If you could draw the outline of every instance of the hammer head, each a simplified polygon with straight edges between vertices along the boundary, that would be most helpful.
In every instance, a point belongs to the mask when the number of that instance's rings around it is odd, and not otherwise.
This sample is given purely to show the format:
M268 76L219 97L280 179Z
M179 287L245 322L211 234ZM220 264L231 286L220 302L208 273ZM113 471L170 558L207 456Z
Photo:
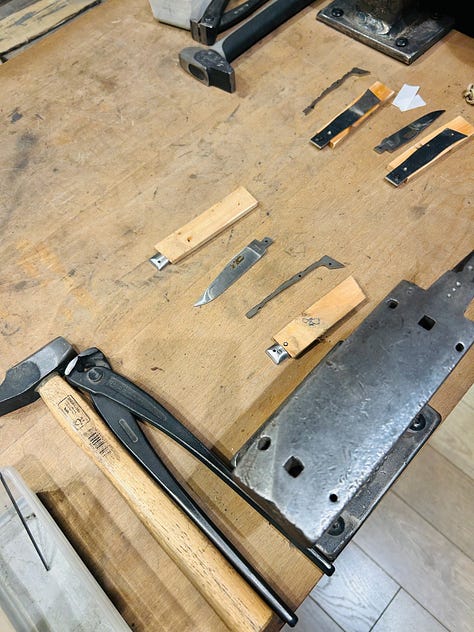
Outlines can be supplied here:
M214 86L230 93L235 92L235 74L233 69L229 62L218 52L212 48L206 49L199 47L189 47L182 50L179 55L180 64L183 69L197 79L208 86Z
M77 353L71 345L62 337L57 337L32 355L6 371L5 380L0 385L0 416L8 413L29 404L39 398L40 394L36 390L44 379L51 373L62 372L68 363Z

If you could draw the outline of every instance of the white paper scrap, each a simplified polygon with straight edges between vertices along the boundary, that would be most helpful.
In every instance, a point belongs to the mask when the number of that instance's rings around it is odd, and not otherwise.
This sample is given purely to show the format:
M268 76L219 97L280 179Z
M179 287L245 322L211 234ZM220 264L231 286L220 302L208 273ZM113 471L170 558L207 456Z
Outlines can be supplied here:
M425 101L421 97L418 93L419 86L411 86L407 84L404 84L401 89L393 100L392 104L400 109L402 112L426 105Z

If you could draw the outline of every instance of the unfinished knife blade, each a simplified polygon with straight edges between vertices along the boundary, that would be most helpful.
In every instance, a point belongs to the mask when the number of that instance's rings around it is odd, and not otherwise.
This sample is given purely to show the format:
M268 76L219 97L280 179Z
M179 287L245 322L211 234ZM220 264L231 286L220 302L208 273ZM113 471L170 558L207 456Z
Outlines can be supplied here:
M378 153L382 153L385 151L392 152L414 138L446 111L444 110L437 110L429 113L421 117L382 140L374 149Z
M246 313L246 317L250 319L254 316L271 300L279 294L299 281L312 271L323 266L329 269L334 269L343 268L345 265L330 257L326 255L308 266L303 270L297 273L285 281L281 284L261 301Z
M253 240L230 261L213 281L206 289L203 294L193 306L201 306L208 303L218 297L234 283L258 261L265 254L267 249L273 242L272 238L266 237L262 240Z

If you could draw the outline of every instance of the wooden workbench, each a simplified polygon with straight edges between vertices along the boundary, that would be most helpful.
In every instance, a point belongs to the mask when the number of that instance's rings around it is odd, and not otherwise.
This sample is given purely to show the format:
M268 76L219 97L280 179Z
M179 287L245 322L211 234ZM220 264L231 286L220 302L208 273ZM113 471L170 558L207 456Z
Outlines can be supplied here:
M441 123L460 115L474 123L474 109L462 98L474 66L474 43L469 37L454 30L409 67L317 22L314 16L324 3L315 3L235 62L237 90L233 95L203 86L178 67L178 51L192 43L189 33L154 21L147 0L107 0L1 66L1 137L0 224L1 230L0 367L3 371L61 334L79 350L98 346L118 370L163 401L199 438L229 459L337 341L347 336L402 278L426 287L473 249L473 153L470 141L397 189L384 180L391 156L374 153L373 147L388 134L429 110L445 109ZM197 591L160 548L114 488L57 425L41 401L1 419L0 466L13 465L42 500L134 631L218 632L226 627ZM319 579L319 571L240 499L157 431L147 433L219 525L272 584L296 608ZM367 302L302 357L275 366L264 353L279 329L351 273L367 293ZM260 202L256 209L185 261L158 272L148 261L157 242L243 184ZM418 85L427 107L404 114L388 103L337 146L319 151L309 143L310 136L378 79L397 92L403 84ZM200 309L192 306L229 258L253 239L267 236L275 241L262 261L221 297ZM345 269L314 272L249 320L244 313L283 281L326 253L345 264ZM445 417L474 381L473 352L466 356L434 398L433 404ZM317 95L354 66L369 70L370 75L348 79L306 116L301 112Z

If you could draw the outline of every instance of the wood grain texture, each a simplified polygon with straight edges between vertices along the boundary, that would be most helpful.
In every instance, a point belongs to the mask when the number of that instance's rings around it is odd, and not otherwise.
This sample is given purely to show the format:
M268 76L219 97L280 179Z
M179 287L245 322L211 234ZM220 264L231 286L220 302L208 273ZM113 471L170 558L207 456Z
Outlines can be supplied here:
M427 445L420 452L394 486L395 493L400 497L434 527L448 539L453 542L468 556L474 559L474 505L467 500L474 498L474 481L455 466L446 458Z
M155 246L156 250L167 257L171 263L175 263L191 253L234 223L257 206L258 202L244 187L240 186L234 191L167 237L160 241Z
M409 593L442 624L452 632L465 632L467 622L474 620L474 562L404 502L390 491L356 535L354 541L398 583Z
M43 381L38 390L43 400L62 428L93 461L118 490L151 533L231 630L238 632L256 632L266 629L273 615L270 609L212 545L205 536L155 483L139 464L122 448L112 433L90 406L63 378L54 375Z
M386 106L349 135L336 152L316 152L308 141L314 131L378 78L395 89L406 83L423 85L423 97L433 109L446 109L446 117L473 115L462 95L474 64L472 40L454 30L409 68L315 20L316 6L310 6L234 62L238 90L232 95L203 86L179 68L178 52L189 44L189 32L156 22L146 0L116 0L99 4L0 67L2 91L2 175L0 179L1 277L0 288L0 360L2 372L59 334L81 349L99 346L115 368L169 407L188 428L226 459L233 455L340 339L345 339L402 278L427 287L472 249L472 152L460 151L398 191L384 184L385 162L372 148L390 131L410 122L410 115ZM157 544L107 479L57 426L41 401L1 419L1 461L18 469L33 490L38 492L135 631L221 632L226 627L178 567ZM296 608L315 585L322 574L281 535L206 469L151 427L146 432L157 450L219 526L282 595ZM296 362L269 365L265 350L273 333L351 273L358 279L370 299ZM211 241L196 255L158 273L147 260L153 254L151 242L187 223L193 210L206 209L243 183L259 202L257 208ZM258 234L275 239L255 275L245 275L225 298L196 311L194 301L230 258ZM346 270L318 270L273 300L257 318L245 319L245 312L291 275L326 254L346 264ZM465 357L437 394L433 404L445 417L474 381L472 352ZM371 71L371 76L349 78L308 116L301 114L308 102L356 64Z
M305 310L301 315L294 319L273 336L274 340L283 347L291 357L297 357L311 344L324 334L339 321L346 316L366 299L365 294L355 279L351 275Z
M311 598L315 600L331 618L335 621L347 632L369 632L373 626L399 589L397 583L375 563L355 544L351 543L338 557L336 564L336 572L330 577L323 577L311 593Z
M474 478L474 408L470 403L471 399L466 397L474 393L474 387L471 387L466 396L453 410L448 417L436 431L430 439L429 442L437 451L447 458L473 480Z
M426 610L418 603L404 590L400 590L372 629L372 632L407 632L407 630L413 630L417 632L446 632L447 628L440 623Z
M309 596L297 610L298 620L297 624L292 628L286 624L282 629L283 632L344 632L342 628Z
M38 0L0 18L0 54L6 53L46 33L81 12L86 8L97 4L100 0Z

